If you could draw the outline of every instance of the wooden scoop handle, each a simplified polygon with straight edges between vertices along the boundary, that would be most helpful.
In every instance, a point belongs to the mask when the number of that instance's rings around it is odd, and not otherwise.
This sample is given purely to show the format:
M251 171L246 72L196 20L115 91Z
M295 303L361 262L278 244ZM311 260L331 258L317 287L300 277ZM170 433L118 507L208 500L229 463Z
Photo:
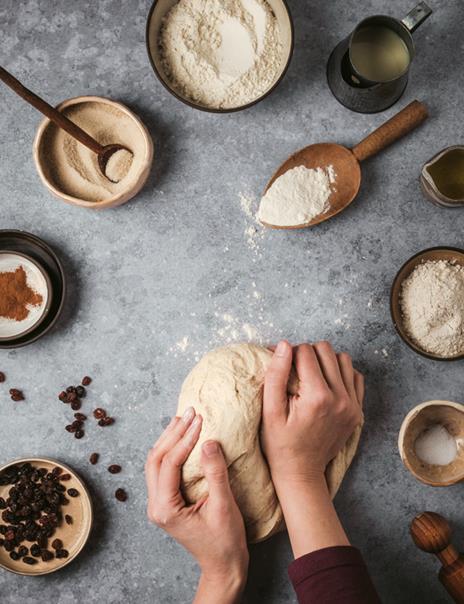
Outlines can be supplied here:
M40 112L50 119L55 124L67 132L73 137L97 154L103 153L104 147L95 140L73 122L30 90L23 86L18 80L2 67L0 65L0 79L21 97Z
M426 106L419 101L415 100L369 135L353 148L352 151L358 161L362 161L374 155L411 131L422 123L428 116L428 112Z
M412 522L410 528L410 532L413 540L417 547L422 550L436 555L441 562L442 566L439 572L439 579L457 604L464 604L464 556L459 553L451 543L451 529L447 520L440 515L432 512L424 512L416 517Z

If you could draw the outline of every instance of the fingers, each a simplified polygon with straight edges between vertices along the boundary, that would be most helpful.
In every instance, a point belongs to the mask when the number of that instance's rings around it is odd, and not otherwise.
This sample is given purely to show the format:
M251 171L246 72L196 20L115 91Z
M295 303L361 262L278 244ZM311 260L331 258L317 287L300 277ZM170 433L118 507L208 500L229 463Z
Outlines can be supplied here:
M184 435L178 441L169 452L164 455L159 472L159 476L157 488L157 495L158 501L162 504L166 504L175 499L179 494L182 466L186 461L198 440L201 431L202 421L202 417L198 414L193 420Z
M287 386L292 364L292 359L293 353L290 344L286 341L281 341L277 346L265 375L264 385L263 416L270 415L283 418L286 414L288 402L287 391Z
M217 441L209 440L204 443L202 447L201 463L208 486L209 496L210 503L228 501L232 495L228 474L228 470L224 456L221 447Z
M327 390L327 384L322 373L320 365L314 349L310 344L299 344L295 350L295 366L300 384L300 388L304 394L305 390L312 392L318 391L322 388Z
M337 355L341 376L346 389L352 401L357 403L357 396L355 388L354 377L354 371L352 363L352 359L348 353L343 352Z
M166 429L155 444L153 448L157 451L160 458L176 444L185 433L192 421L195 415L195 411L193 407L189 406L185 411L181 418L177 417L174 417Z
M363 403L365 391L365 383L364 376L359 372L355 370L354 377L354 383L357 399L362 409Z
M346 392L336 354L330 343L325 341L321 341L314 345L314 349L316 353L319 363L321 369L327 383L332 391L336 394L341 394Z

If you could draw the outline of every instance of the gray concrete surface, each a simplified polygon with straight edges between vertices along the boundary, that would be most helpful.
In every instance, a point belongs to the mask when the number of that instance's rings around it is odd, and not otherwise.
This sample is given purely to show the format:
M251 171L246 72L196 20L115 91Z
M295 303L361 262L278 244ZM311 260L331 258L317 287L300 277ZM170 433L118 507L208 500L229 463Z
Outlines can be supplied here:
M34 580L0 572L0 601L5 604L78 603L179 603L191 600L198 573L193 560L163 532L148 525L145 516L144 457L175 409L178 389L197 357L232 333L229 314L238 330L248 322L266 343L284 336L294 341L327 338L350 352L367 375L366 425L359 453L335 502L352 540L363 551L384 603L446 603L448 598L436 579L437 562L414 548L407 532L411 517L425 509L439 511L453 520L459 544L464 544L463 486L437 490L417 483L402 466L395 443L402 418L414 404L437 397L463 402L464 365L432 362L415 355L398 338L391 323L388 302L390 284L401 263L420 249L440 244L462 246L462 212L440 209L423 200L417 180L422 163L444 146L462 142L463 65L462 0L429 0L436 13L415 35L417 54L406 95L395 107L379 115L356 115L334 101L325 83L325 62L332 47L363 17L380 11L402 17L415 2L290 1L296 29L296 48L288 76L268 99L245 113L214 115L191 110L171 97L156 80L146 56L144 32L149 0L87 2L0 0L0 62L52 102L83 94L105 95L126 103L142 117L156 142L156 158L150 182L137 199L118 209L99 213L70 207L52 198L39 182L30 151L40 116L0 85L0 171L1 227L23 229L41 236L60 252L71 285L65 311L57 328L42 340L21 350L0 352L0 369L7 373L9 385L23 388L28 400L13 405L4 386L0 391L0 462L27 455L53 456L72 465L87 479L95 497L97 519L94 534L84 553L64 571ZM253 225L240 208L239 192L257 198L272 170L292 151L311 142L333 140L350 146L415 97L428 102L431 116L426 126L363 166L364 180L359 198L344 214L310 231L255 233L251 246L244 231ZM292 555L285 533L253 548L246 602L267 604L296 601L285 571ZM116 425L102 432L89 429L86 438L78 442L64 432L65 408L55 397L61 388L88 373L95 378L84 411L100 403L118 417ZM111 493L123 484L131 496L126 505L116 503ZM106 462L121 462L124 473L114 478L103 469ZM102 465L92 468L86 460L93 449L102 453Z

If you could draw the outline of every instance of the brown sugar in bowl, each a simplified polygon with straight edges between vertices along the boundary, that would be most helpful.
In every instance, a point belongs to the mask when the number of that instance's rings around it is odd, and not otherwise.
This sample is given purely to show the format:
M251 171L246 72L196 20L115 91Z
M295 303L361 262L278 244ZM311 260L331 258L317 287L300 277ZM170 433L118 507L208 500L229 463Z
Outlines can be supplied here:
M153 160L153 142L147 129L140 119L126 106L118 102L103 97L93 96L80 96L63 101L56 107L60 111L73 106L85 103L100 103L111 107L129 117L137 129L143 144L143 156L140 161L140 167L135 179L127 184L127 188L118 192L114 195L105 199L96 201L79 198L60 189L59 184L54 180L48 156L45 152L44 145L49 128L55 127L47 117L42 121L37 131L33 145L33 155L36 167L43 184L56 197L69 204L90 209L102 209L114 207L124 204L140 192L147 180L150 173Z

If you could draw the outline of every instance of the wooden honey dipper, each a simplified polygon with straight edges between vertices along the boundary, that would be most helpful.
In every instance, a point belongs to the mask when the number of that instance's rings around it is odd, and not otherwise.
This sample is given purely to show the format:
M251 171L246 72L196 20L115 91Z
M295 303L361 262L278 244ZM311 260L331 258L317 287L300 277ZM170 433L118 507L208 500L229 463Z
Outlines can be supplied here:
M436 555L441 562L442 566L439 572L439 579L455 602L458 604L464 604L464 555L460 554L451 543L451 528L447 520L439 514L432 512L424 512L414 518L409 529L413 540L417 547L422 550Z

